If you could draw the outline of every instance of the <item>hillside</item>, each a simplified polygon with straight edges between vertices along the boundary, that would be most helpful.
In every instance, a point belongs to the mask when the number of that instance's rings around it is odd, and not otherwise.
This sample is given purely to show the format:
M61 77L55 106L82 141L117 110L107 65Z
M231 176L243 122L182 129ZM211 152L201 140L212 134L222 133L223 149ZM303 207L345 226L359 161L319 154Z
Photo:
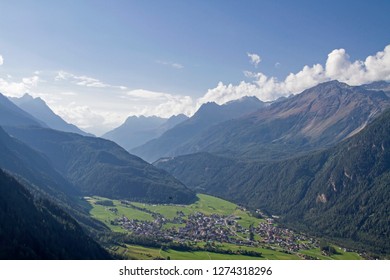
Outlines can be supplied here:
M54 168L63 176L79 189L83 195L99 195L111 198L129 199L143 201L165 203L186 203L193 202L196 198L195 194L187 188L180 182L166 172L158 169L137 157L130 154L113 142L95 137L86 137L76 134L41 128L25 128L5 127L6 131L11 135L32 147L46 156Z
M63 198L67 196L73 196L78 194L78 192L74 186L70 183L56 170L52 166L45 156L17 139L10 137L0 126L0 168L1 168L18 175L24 178L49 195L59 198Z
M268 163L264 162L256 163L241 162L237 160L228 159L205 153L178 157L158 161L155 165L165 169L192 188L207 193L220 196L226 199L245 204L251 207L263 209L271 214L280 216L282 222L290 224L295 227L346 242L352 241L359 246L385 254L390 254L390 227L388 221L388 212L390 208L390 192L388 183L390 179L390 110L388 110L357 134L332 148L300 157Z
M76 133L86 136L93 136L93 135L85 132L80 129L74 125L70 124L65 121L59 116L54 113L41 98L34 98L26 93L25 95L19 98L10 98L11 101L20 108L35 118L41 121L51 128L62 131Z
M68 215L56 206L46 200L35 200L27 190L11 176L5 173L0 168L0 222L1 226L0 235L0 259L43 259L47 260L58 259L111 259L110 255L84 233L80 226Z
M255 97L244 97L244 98L219 105L213 102L203 104L195 114L190 118L162 134L159 138L154 139L139 147L137 147L131 150L133 154L137 155L146 160L152 162L162 157L171 156L179 154L178 150L188 142L201 134L212 126L222 122L240 117L256 111L265 106L266 105Z

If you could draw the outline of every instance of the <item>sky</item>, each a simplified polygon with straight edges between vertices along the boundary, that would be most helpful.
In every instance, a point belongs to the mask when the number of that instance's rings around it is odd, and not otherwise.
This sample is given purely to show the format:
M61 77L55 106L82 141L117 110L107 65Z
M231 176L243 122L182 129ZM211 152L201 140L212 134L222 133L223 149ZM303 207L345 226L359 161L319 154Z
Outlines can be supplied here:
M85 130L99 135L121 124L128 116L137 115L168 117L182 113L190 116L204 103L213 101L219 104L245 96L256 96L265 102L300 92L319 83L335 79L354 86L379 80L390 80L390 1L383 0L359 1L330 1L195 0L138 1L126 0L35 1L1 0L0 5L0 92L5 95L18 97L28 93L35 97L41 97L61 117Z

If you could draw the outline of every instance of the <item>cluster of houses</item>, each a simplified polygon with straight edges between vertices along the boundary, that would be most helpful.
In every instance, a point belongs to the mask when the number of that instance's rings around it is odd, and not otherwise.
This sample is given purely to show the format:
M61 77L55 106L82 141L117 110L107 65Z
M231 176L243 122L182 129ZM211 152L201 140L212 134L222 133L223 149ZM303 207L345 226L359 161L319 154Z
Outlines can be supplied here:
M288 251L297 251L301 249L309 249L318 246L318 241L300 234L296 234L291 230L276 226L273 219L269 218L265 222L261 223L256 227L252 226L248 228L241 226L239 222L240 218L234 215L224 216L216 214L209 215L199 212L194 213L187 216L182 212L178 211L173 219L168 219L160 214L153 213L154 221L143 221L135 219L129 219L123 215L111 223L118 225L134 234L146 236L157 236L183 243L188 241L201 242L220 242L238 245L255 246L263 245L276 246ZM169 223L178 225L176 226L165 226Z
M261 223L254 229L254 233L261 237L261 242L267 244L271 245L275 245L288 251L296 251L318 247L319 245L318 241L314 238L310 238L302 234L295 233L294 231L274 225L273 219L266 219L267 223Z

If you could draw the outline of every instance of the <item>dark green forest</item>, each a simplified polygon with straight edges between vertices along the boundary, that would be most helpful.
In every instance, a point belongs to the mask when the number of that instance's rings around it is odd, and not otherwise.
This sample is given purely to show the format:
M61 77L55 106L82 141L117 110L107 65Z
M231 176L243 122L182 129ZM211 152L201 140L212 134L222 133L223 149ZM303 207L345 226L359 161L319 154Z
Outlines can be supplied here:
M45 199L38 199L33 197L28 190L12 177L0 170L0 259L111 259L110 255L103 249L98 244L85 234L83 230L77 222L57 206Z

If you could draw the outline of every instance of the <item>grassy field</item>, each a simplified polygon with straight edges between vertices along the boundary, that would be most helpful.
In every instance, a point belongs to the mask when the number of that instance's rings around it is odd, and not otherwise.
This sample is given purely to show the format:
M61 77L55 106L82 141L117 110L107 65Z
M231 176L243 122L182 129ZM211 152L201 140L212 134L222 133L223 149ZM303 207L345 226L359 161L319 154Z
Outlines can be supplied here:
M293 254L288 254L275 250L260 248L245 247L245 246L240 247L228 244L223 244L222 247L226 249L234 249L232 250L245 249L252 250L262 253L262 257L254 257L239 255L218 254L212 252L202 251L184 252L170 249L166 251L156 248L145 247L136 245L126 245L126 247L120 247L115 251L118 253L125 256L130 259L148 259L163 258L165 259L169 257L172 260L250 260L297 260L302 259L298 256ZM340 249L337 251L341 254L332 255L331 257L322 255L319 249L314 249L307 251L301 251L300 253L315 257L324 260L358 260L362 259L359 255L353 252L344 252Z
M122 228L114 223L115 220L124 216L131 220L131 219L143 221L154 221L153 213L161 215L167 219L171 220L178 216L179 211L185 214L185 218L194 213L200 212L206 215L218 214L222 216L235 216L238 224L247 229L252 225L256 227L265 220L254 217L247 211L230 202L214 197L202 194L198 194L199 201L190 205L158 205L130 202L129 205L124 204L117 200L110 200L100 197L86 197L85 200L92 207L90 211L91 216L104 223L114 232L127 232ZM202 249L193 251L179 251L170 249L162 250L159 248L153 248L127 244L123 244L123 246L113 246L112 251L129 259L143 259L168 258L178 260L214 259L223 260L229 259L238 260L244 259L246 260L259 259L278 260L301 259L300 254L320 259L340 259L357 260L362 258L357 253L351 252L345 252L336 246L337 254L330 256L326 256L322 254L319 248L307 250L302 250L297 253L285 253L283 249L277 247L270 249L259 247L254 247L242 246L226 243L217 243L217 247L224 250L230 250L237 253L240 250L244 250L261 253L261 257L257 257L235 254L223 254L211 252ZM164 229L181 227L185 225L184 223L180 224L169 222L163 225ZM245 234L241 233L236 235L244 240L248 238ZM205 242L199 242L195 245L205 247ZM259 240L261 237L255 235L255 240ZM100 205L105 202L109 205Z
M98 201L107 200L106 198L96 197L89 197L85 198L91 205L93 207L90 212L91 216L96 219L102 222L109 227L113 231L120 232L124 232L126 231L119 226L112 225L111 222L120 217L125 216L130 219L135 219L148 221L152 221L154 220L150 214L127 206L120 203L120 201L112 200L114 206L104 206L95 203ZM109 209L117 209L115 212Z
M322 254L319 248L317 248L309 250L302 250L301 253L310 256L323 260L362 260L363 258L358 254L354 252L344 252L341 248L334 246L338 254L334 254L330 256L326 256Z
M116 248L116 252L130 259L154 259L158 257L166 259L169 257L172 260L280 260L295 259L299 259L299 257L282 253L275 251L264 249L258 249L264 253L264 257L254 257L239 255L218 254L213 252L201 251L186 252L174 250L170 249L166 251L156 248L152 248L135 245L126 245L126 248L122 247Z

